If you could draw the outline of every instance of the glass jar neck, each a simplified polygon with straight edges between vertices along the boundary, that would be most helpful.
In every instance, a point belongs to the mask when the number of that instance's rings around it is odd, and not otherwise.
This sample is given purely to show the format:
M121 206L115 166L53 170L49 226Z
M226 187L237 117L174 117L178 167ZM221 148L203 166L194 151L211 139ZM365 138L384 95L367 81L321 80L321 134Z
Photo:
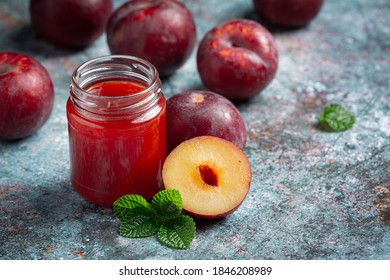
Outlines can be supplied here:
M79 66L72 75L70 90L70 99L73 103L76 109L83 115L89 118L101 120L114 119L131 119L139 117L148 112L153 111L158 104L161 94L161 82L157 70L151 63L139 58L130 56L114 55L109 55L90 60ZM99 95L87 90L92 86L102 82L107 82L112 81L130 82L143 85L143 89L132 94L111 96Z

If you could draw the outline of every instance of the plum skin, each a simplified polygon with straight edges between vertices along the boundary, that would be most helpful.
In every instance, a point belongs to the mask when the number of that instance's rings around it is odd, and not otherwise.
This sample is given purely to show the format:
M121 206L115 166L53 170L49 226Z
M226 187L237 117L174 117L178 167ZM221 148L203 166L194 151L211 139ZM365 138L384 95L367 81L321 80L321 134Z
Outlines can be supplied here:
M92 44L105 30L108 19L112 12L112 0L30 0L29 11L32 25L39 35L52 44L67 48L84 48Z
M246 144L246 130L245 123L240 113L233 103L226 98L218 94L208 91L195 90L191 91L187 91L174 95L167 100L167 140L168 152L172 151L174 148L184 141L197 136L215 136L230 141L241 149L244 149Z
M323 0L280 0L276 1L272 0L253 0L254 9L255 13L259 16L259 18L271 24L285 27L290 28L298 28L308 24L308 23L314 19L319 12L323 4Z
M5 140L17 140L29 136L43 126L48 119L53 109L54 95L53 83L46 69L36 60L26 55L13 52L5 52L0 54L0 139Z
M161 76L168 76L172 74L186 62L195 47L196 39L196 26L192 14L184 4L175 0L134 0L125 3L116 10L111 16L107 25L107 42L112 54L119 54L136 56L144 59L152 63L157 69Z
M246 100L258 94L268 86L274 78L276 74L278 66L278 52L277 47L272 35L268 30L258 23L252 20L242 19L234 19L222 23L207 32L200 43L197 54L197 66L200 77L205 87L209 90L220 94L233 101L239 101Z

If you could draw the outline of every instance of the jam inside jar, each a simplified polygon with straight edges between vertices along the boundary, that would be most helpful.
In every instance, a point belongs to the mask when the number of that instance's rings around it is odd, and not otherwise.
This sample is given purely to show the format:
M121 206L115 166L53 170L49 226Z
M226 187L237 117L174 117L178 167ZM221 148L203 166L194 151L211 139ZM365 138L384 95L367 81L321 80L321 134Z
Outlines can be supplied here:
M116 199L125 194L138 194L150 200L163 186L161 175L162 166L166 156L166 101L161 90L161 82L155 67L148 62L135 57L111 55L90 60L83 64L73 72L69 96L66 107L68 122L71 182L77 192L87 200L100 205L111 206Z

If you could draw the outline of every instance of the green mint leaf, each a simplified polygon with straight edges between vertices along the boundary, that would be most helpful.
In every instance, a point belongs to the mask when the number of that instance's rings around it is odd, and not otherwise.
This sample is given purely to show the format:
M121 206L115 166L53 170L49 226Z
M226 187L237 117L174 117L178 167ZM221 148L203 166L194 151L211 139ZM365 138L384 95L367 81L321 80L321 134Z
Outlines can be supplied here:
M155 211L157 216L162 220L173 219L179 216L182 210L182 199L179 190L162 190L154 196L151 203L153 208Z
M141 195L126 195L121 197L115 201L113 206L114 212L120 221L119 234L124 237L136 238L152 236L156 234L160 242L172 248L183 249L188 248L195 236L196 229L194 220L191 217L181 214L182 208L182 199L179 191L175 190L164 190L155 195L150 205Z
M195 236L196 227L194 220L190 217L186 215L179 215L176 219L170 220L166 223L162 224L157 234L159 241L165 245L177 249L187 249L191 243Z
M158 232L161 225L155 217L155 215L152 209L143 207L137 207L126 213L121 222L119 229L119 234L124 237L129 237L133 238L144 237L152 236Z
M125 195L119 198L114 202L113 206L113 210L118 219L121 220L125 218L128 212L131 212L131 210L138 207L145 208L151 208L150 204L141 196L139 195L130 194L132 195Z
M330 131L334 131L339 132L347 130L353 126L356 121L355 115L353 115L339 104L329 104L324 107L323 115L317 116L323 129Z

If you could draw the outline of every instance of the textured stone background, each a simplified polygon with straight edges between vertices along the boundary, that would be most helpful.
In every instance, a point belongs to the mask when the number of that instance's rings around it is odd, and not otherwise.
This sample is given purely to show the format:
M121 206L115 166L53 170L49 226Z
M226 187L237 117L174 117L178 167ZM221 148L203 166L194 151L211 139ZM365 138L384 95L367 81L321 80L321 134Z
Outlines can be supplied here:
M253 169L253 180L250 192L241 207L234 213L226 218L213 221L197 221L197 236L189 249L184 251L174 250L161 246L154 237L142 239L126 239L118 235L118 223L110 208L97 207L85 201L75 193L69 182L68 140L65 107L71 74L77 66L88 59L109 53L104 35L90 48L77 52L56 48L40 40L30 26L26 0L0 0L0 51L18 51L26 53L41 61L49 71L54 82L56 95L54 111L50 119L40 131L27 139L15 142L0 142L0 259L390 259L390 228L388 220L389 198L385 193L390 187L390 2L386 0L327 0L319 16L307 27L297 30L272 29L280 54L279 70L274 81L262 94L247 102L237 104L246 122L248 134L246 153ZM196 18L199 41L205 32L223 20L240 17L257 20L250 0L217 1L213 0L188 0L184 1ZM357 116L357 123L351 130L341 133L328 133L318 130L316 118L326 103L339 102ZM164 93L169 97L186 89L203 88L196 70L195 51L188 62L173 76L163 81ZM115 1L116 7L124 1Z

